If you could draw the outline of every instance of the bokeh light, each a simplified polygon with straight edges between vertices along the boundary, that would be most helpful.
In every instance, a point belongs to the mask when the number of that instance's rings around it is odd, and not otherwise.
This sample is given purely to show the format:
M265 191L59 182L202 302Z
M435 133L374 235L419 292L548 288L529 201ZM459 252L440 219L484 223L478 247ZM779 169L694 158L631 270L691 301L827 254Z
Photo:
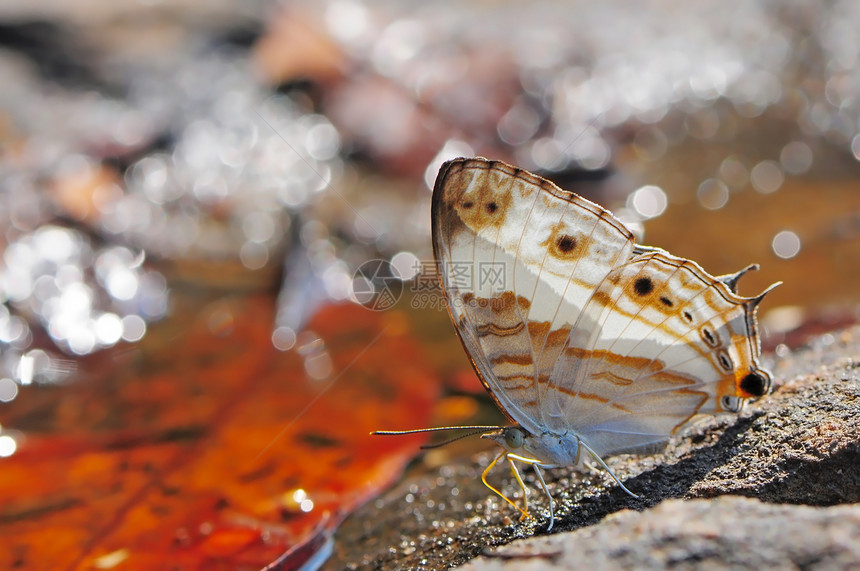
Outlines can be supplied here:
M788 230L783 230L776 234L772 241L772 248L774 253L779 257L785 259L789 259L795 257L799 252L801 248L801 242L799 237L795 232Z
M9 457L13 455L17 450L18 445L16 440L12 436L4 434L0 434L0 457Z
M780 154L780 163L783 169L787 174L794 175L801 175L807 172L811 168L813 161L813 153L811 148L806 143L799 141L794 141L786 145L782 150Z
M18 385L15 381L9 378L0 378L0 402L10 402L15 399L19 392Z
M761 307L763 331L780 335L779 355L788 352L792 330L808 325L815 306L856 303L860 206L855 189L860 149L860 4L853 0L775 2L750 0L660 4L542 0L526 3L406 3L357 0L271 3L221 2L216 10L193 3L51 3L51 9L12 0L14 18L6 20L0 48L0 213L0 408L17 421L32 410L46 426L55 412L65 420L79 414L42 387L100 379L83 368L118 362L142 366L189 327L204 339L171 359L179 366L199 363L210 342L264 340L259 351L297 367L283 379L287 400L300 388L334 394L355 371L330 339L341 327L309 326L319 309L344 310L398 325L397 338L435 345L449 329L405 325L430 316L392 294L419 284L437 288L431 242L431 193L439 167L453 157L481 155L526 168L611 210L642 242L689 257L711 271L728 271L755 261L763 266L740 285L747 293L779 279L785 282ZM309 513L331 513L329 494L298 478L269 498L289 526ZM238 306L218 302L224 296L272 300L271 318L256 321L266 330L249 335ZM7 39L44 21L50 26L43 57ZM132 397L116 417L150 420L130 408L173 391L156 384ZM195 388L186 418L195 422L223 403ZM0 431L0 457L15 454L30 445L25 434ZM370 260L388 266L388 273L364 275L358 271ZM114 566L129 553L119 549L96 560ZM253 442L263 431L251 425L236 442ZM372 316L349 301L382 312ZM212 532L212 521L194 527ZM282 406L269 415L291 414Z
M275 348L281 351L287 351L291 349L295 346L297 340L295 331L290 328L285 326L282 326L275 329L272 334L272 342Z
M628 200L628 208L632 210L644 219L654 218L661 215L667 209L668 201L665 192L659 187L652 185L646 185L633 192Z
M404 281L412 280L421 270L421 266L420 261L414 253L401 251L393 256L390 261L391 265L395 271L395 276Z
M749 182L749 171L742 161L737 156L729 156L724 159L720 165L719 170L719 174L722 180L731 188L737 190L743 189Z
M700 204L705 208L711 210L717 210L724 207L728 203L729 197L729 191L726 185L721 181L717 179L707 179L700 184L697 193L697 198Z
M757 163L751 170L750 179L753 186L756 190L764 194L769 194L778 190L782 185L784 181L784 174L778 162L768 160Z

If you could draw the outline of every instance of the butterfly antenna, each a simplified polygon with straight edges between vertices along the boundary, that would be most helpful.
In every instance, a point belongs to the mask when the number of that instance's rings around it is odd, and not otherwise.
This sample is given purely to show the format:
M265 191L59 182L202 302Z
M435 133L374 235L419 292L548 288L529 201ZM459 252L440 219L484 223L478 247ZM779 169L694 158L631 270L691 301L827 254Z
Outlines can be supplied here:
M442 447L462 439L470 437L479 434L483 433L487 430L484 428L480 428L482 429L472 431L467 433L450 439L439 443L421 445L419 449L426 450L433 449Z
M624 485L608 466L599 455L581 440L580 439L579 445L584 447L589 453L609 474L624 491L631 496L638 499L640 497L627 489Z
M420 449L425 450L438 448L462 439L490 430L497 430L502 427L492 425L475 425L471 426L459 426L439 427L398 431L374 431L369 434L374 435L402 435L418 433L435 432L450 430L470 430L470 432L453 438L440 443L422 445Z
M495 425L470 425L468 426L453 426L426 428L419 429L401 430L394 431L390 430L371 431L369 435L404 435L418 433L434 432L450 430L471 430L475 431L488 430L497 430L503 428Z

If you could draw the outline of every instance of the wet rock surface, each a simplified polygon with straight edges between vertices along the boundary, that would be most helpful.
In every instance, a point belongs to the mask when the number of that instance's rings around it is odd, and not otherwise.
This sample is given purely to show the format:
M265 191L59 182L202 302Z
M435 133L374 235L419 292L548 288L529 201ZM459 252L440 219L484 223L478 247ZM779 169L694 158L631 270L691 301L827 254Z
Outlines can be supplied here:
M564 468L547 471L547 481L556 503L556 523L551 536L519 541L546 533L549 507L530 472L525 478L533 517L520 522L516 511L482 485L479 474L494 457L490 452L466 462L444 465L431 474L409 479L351 516L336 535L335 553L325 568L450 568L482 555L471 569L494 569L512 565L541 569L570 564L661 567L671 564L762 567L799 566L843 567L860 564L860 505L860 476L860 327L818 337L806 348L776 359L770 366L777 382L773 393L747 406L741 414L706 418L671 441L663 452L650 456L621 456L608 459L609 466L640 499L629 498L603 471L582 473ZM510 497L519 497L518 487L510 475L498 468L490 477Z

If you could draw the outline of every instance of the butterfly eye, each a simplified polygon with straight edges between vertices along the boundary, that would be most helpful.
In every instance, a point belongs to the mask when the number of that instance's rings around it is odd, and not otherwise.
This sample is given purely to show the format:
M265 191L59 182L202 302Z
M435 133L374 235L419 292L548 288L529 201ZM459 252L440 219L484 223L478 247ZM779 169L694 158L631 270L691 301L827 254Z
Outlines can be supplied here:
M523 433L521 430L514 428L505 431L505 439L507 444L510 448L515 449L520 448L523 444Z

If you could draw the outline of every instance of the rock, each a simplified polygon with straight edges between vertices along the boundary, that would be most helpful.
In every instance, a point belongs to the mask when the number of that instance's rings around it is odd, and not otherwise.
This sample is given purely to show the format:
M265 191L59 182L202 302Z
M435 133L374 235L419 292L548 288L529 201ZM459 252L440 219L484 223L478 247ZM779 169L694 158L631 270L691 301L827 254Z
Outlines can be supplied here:
M489 454L442 466L429 473L408 479L383 497L359 510L337 531L335 553L326 568L448 568L488 552L488 548L512 542L511 554L534 548L550 555L528 558L535 569L572 565L640 566L695 565L706 562L719 566L805 566L842 567L860 564L860 506L804 507L860 503L860 327L823 336L804 350L789 354L770 364L776 380L775 390L737 415L707 417L671 441L663 452L650 456L621 456L608 459L609 466L640 499L629 498L602 470L584 474L565 467L545 472L556 504L556 523L551 538L516 541L546 532L548 505L529 471L526 478L532 517L519 523L517 512L480 483L480 473L494 456ZM490 477L510 496L519 492L513 478L496 468ZM474 570L515 563L519 569L526 561L489 556L475 562Z
M615 568L638 569L675 569L728 568L770 569L813 568L831 569L856 567L860 561L860 507L851 505L826 508L764 503L759 500L734 496L726 496L709 500L667 500L654 508L643 512L626 510L607 516L600 524L575 531L525 539L502 547L461 567L462 571L548 570L571 566L587 569Z

